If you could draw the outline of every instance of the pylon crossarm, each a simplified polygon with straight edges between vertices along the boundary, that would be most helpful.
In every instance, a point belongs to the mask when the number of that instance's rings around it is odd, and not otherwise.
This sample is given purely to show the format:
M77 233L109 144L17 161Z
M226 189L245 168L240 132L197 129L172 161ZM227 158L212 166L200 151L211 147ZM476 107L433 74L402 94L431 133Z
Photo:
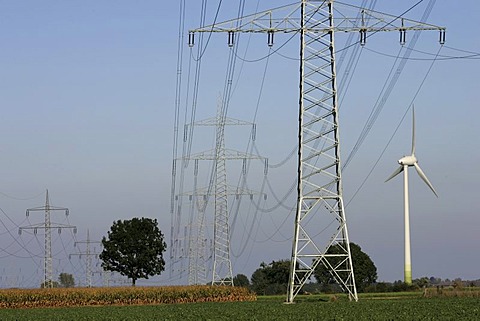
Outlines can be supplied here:
M267 33L272 31L279 32L297 32L300 28L298 13L300 6L298 3L283 6L238 18L227 20L223 22L214 24L191 30L190 33L205 32L240 32Z
M336 12L348 10L352 10L352 13L356 14L360 13L360 16L350 17L343 15L343 17L334 19L336 27L335 31L362 31L364 30L368 32L373 31L387 31L410 30L424 30L445 31L447 28L406 18L396 15L389 14L378 11L368 9L357 6L335 1ZM349 30L343 30L347 28Z
M221 125L232 126L236 126L234 125L240 126L253 125L253 123L241 120L231 118L227 117L222 120L218 121L218 117L212 117L210 118L198 121L194 123L194 126L216 126Z
M232 160L255 159L265 160L267 158L257 155L243 152L230 149L226 149L224 154L221 159ZM186 160L193 160L191 159L200 160L216 160L217 158L216 150L208 150L185 157L179 159Z
M19 227L19 230L37 229L43 229L45 228L45 224L43 223L39 223L35 224L31 224L33 225Z
M328 18L320 20L310 19L308 26L308 31L314 33L328 33L332 31L345 32L364 32L397 31L416 31L416 30L445 32L446 28L439 26L401 17L335 1L336 8L336 12L345 11L350 11L348 15L344 14L338 18L334 18L334 27L330 27ZM301 5L296 3L233 19L191 30L190 33L203 33L207 32L224 33L287 33L298 32L302 29L301 24L300 12ZM312 15L318 10L319 6L318 2L326 2L324 1L308 1L306 8Z
M49 206L39 206L41 207L36 207L27 209L27 213L33 211L47 211L45 210L52 211L67 211L68 213L68 208L61 207Z
M31 229L42 229L69 228L75 229L77 227L75 226L63 224L55 223L57 225L51 224L47 228L44 223L39 223L37 224L26 226L20 227L18 228L22 230Z
M264 193L249 189L231 185L227 185L227 195L263 195ZM210 196L209 194L210 188L208 187L201 187L194 190L188 191L178 194L176 195L181 196L190 196L201 197L199 198Z

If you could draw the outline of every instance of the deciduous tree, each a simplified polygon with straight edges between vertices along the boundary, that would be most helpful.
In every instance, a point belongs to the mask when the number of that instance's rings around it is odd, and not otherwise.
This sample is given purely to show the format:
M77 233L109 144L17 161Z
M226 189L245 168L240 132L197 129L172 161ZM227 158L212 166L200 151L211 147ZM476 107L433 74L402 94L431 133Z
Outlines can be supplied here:
M40 288L57 288L59 287L59 283L55 281L49 280L45 282L43 282L41 283Z
M60 273L58 280L59 279L60 286L66 288L74 287L75 285L75 283L73 275L68 273Z
M366 253L362 251L360 246L354 243L350 243L350 248L353 266L356 287L358 292L363 292L367 286L376 282L377 276L377 269L374 263ZM328 285L336 282L333 276L323 263L320 263L315 270L314 275L317 281L325 285ZM334 254L343 253L339 245L336 245L329 248L326 254ZM329 257L329 262L332 266L336 266L344 258L340 257ZM345 279L346 275L341 277Z
M159 230L156 219L144 218L134 218L130 220L119 220L113 223L107 237L103 237L102 242L103 250L99 257L102 261L102 266L104 270L118 272L132 280L132 286L135 286L136 280L143 278L147 279L151 276L158 275L164 270L165 262L163 258L163 253L166 249L163 233Z
M238 274L233 278L233 282L234 286L244 287L248 287L250 286L250 282L248 278L248 277L243 274Z
M272 261L269 265L263 262L260 264L260 268L255 271L252 275L251 281L252 285L252 290L259 294L282 294L286 293L289 278L290 264L290 260L281 260L279 261Z

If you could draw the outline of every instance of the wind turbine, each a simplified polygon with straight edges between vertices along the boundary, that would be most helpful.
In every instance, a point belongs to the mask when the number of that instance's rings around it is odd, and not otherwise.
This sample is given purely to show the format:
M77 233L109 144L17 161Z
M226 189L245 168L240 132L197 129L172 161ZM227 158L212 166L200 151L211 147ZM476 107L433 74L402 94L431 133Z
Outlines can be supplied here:
M404 282L411 285L412 281L411 259L410 242L410 234L409 211L408 169L408 167L414 166L418 174L438 198L438 196L434 188L418 164L418 161L415 155L415 117L414 108L412 108L412 146L411 155L402 157L398 162L400 166L385 182L389 181L403 171L404 173L404 207L405 249Z

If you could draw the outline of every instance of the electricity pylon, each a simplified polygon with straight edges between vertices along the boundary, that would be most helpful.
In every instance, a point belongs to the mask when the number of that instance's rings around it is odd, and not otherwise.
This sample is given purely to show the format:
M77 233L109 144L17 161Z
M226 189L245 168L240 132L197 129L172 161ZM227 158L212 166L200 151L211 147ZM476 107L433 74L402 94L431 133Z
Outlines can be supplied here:
M192 206L194 206L198 212L195 226L192 218L189 239L188 250L189 262L188 279L189 285L206 284L207 280L207 254L206 249L205 226L205 211L207 203L207 194L199 194L196 188L197 184L198 170L198 160L195 160L195 181L194 185L195 189L192 201Z
M355 12L351 18L346 12L338 18L334 17L334 0L302 0L295 4L288 5L189 31L189 45L193 46L195 33L204 32L219 32L228 34L228 46L235 46L235 33L267 33L269 46L274 46L274 35L284 33L299 34L300 41L299 121L297 207L295 219L287 303L291 303L319 265L325 266L351 299L358 300L354 276L343 198L341 170L338 110L338 95L336 81L335 46L334 36L336 32L359 32L359 44L366 45L367 35L382 31L400 31L400 41L403 45L406 40L406 32L412 30L436 30L440 32L440 43L445 42L445 28L373 11L345 4L336 5L336 12L340 11L338 7Z
M197 226L199 241L193 244L189 242L191 246L188 251L191 264L189 264L189 282L197 282L202 279L197 277L204 268L206 262L205 257L204 226L205 222L204 213L210 194L214 196L214 233L212 278L211 285L233 285L233 277L232 264L230 258L230 228L229 224L228 195L252 195L258 193L242 188L232 187L227 184L226 160L243 160L244 164L243 168L245 172L247 160L257 159L266 160L260 156L225 148L225 126L240 126L245 125L252 126L252 139L255 138L254 124L244 121L225 117L225 104L219 100L216 117L195 122L192 126L215 126L216 132L215 149L191 155L182 160L195 160L194 179L198 176L198 160L209 160L214 161L214 169L213 192L212 187L197 189L195 184L195 190L188 194L193 198L191 202L196 202L199 214Z
M183 245L187 247L188 269L188 285L207 284L207 265L205 229L205 212L208 202L208 190L197 188L198 176L199 160L194 158L194 180L193 191L186 192L176 195L175 199L182 199L183 196L188 196L191 205L189 221L185 229ZM180 211L182 207L178 206L178 211ZM178 244L178 242L174 242L174 244Z
M205 237L205 212L209 196L212 192L207 189L209 188L195 188L192 192L188 192L183 194L189 197L192 203L192 207L198 212L196 222L192 217L188 239L188 279L189 285L207 284L207 259L212 256L210 255L206 245L207 241ZM238 199L243 195L248 195L252 200L254 195L258 195L261 193L245 188L235 187L227 184L227 196L234 196ZM196 182L198 173L198 158L195 161L194 181ZM265 197L266 197L266 194L261 194ZM194 187L197 185L194 182Z
M73 232L76 233L76 226L56 223L52 223L50 217L50 213L53 211L61 211L65 212L65 215L68 216L69 212L68 208L58 207L51 206L49 202L49 194L47 188L46 193L46 197L45 206L38 207L32 208L26 210L26 216L29 216L30 212L37 211L43 211L45 215L44 223L34 224L35 225L24 226L19 228L19 234L22 230L33 229L36 235L38 229L45 229L44 252L44 275L43 286L47 288L53 288L53 276L51 238L51 229L58 229L59 234L62 229L67 229L65 228L73 229Z
M83 241L78 241L74 242L74 246L77 246L77 244L86 244L86 250L85 252L73 253L68 256L79 256L80 259L83 255L85 257L86 263L86 287L92 287L92 258L94 257L98 257L99 253L95 252L95 248L92 253L90 245L93 244L99 244L102 242L98 241L94 241L90 240L89 231L87 228L87 239Z

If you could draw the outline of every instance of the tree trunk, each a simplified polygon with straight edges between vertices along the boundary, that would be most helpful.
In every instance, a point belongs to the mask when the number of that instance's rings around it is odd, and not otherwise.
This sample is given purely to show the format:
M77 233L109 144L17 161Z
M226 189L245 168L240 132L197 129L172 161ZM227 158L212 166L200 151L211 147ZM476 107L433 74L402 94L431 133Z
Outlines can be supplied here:
M135 287L136 279L134 278L132 278L132 287Z

